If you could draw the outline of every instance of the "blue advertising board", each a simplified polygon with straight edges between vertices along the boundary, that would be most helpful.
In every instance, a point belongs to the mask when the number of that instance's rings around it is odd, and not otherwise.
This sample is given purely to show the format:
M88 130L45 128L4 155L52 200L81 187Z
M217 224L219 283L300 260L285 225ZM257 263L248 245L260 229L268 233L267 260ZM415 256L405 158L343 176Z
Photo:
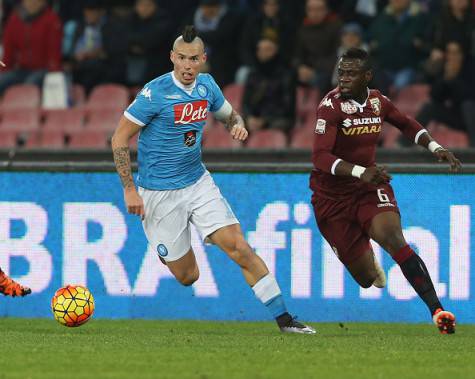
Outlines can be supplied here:
M213 246L205 245L196 231L192 232L192 243L200 268L200 279L191 287L180 286L158 259L155 246L148 246L139 219L126 213L121 186L115 173L5 173L0 173L0 267L33 290L33 295L22 299L0 299L0 316L29 317L51 317L50 300L56 289L66 284L80 284L88 286L96 300L96 317L107 318L205 319L214 320L269 320L270 316L246 284L238 268L225 254ZM424 322L428 320L427 310L402 275L390 256L375 245L374 249L388 276L388 286L383 289L360 289L344 269L318 231L309 201L308 176L304 174L215 173L213 177L240 220L247 239L275 275L281 287L290 311L307 321L349 321ZM475 175L397 174L392 182L401 211L405 237L426 262L438 293L445 307L455 312L460 323L475 323L475 274L471 261L475 244L474 221L475 195Z

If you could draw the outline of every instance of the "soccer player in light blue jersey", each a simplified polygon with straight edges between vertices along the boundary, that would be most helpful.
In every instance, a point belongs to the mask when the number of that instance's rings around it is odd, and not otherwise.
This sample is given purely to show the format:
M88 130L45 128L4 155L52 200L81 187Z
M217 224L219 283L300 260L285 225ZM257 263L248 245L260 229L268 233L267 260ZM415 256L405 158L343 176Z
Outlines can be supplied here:
M187 26L182 35L175 40L170 56L174 67L172 72L163 75L146 84L133 102L126 110L112 139L112 146L115 164L123 185L125 202L128 212L141 217L145 233L150 244L155 247L160 258L179 282L186 286L192 285L199 277L199 271L191 243L190 223L194 224L204 238L220 247L230 258L240 266L246 281L252 288L256 296L269 310L282 332L309 334L315 334L314 329L299 322L288 313L279 286L261 258L256 254L245 240L238 221L201 160L201 139L208 112L213 112L216 118L224 123L233 138L244 142L248 135L243 120L224 97L211 75L198 72L206 61L203 41L198 37L192 26ZM129 140L139 132L137 190L131 173Z

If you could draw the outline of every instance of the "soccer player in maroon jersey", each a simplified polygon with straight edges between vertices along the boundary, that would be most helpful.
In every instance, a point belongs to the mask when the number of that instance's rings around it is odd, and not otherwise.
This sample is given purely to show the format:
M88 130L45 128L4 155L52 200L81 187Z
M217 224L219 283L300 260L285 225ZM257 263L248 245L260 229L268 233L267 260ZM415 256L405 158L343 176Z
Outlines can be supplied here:
M372 76L368 54L363 49L351 49L340 58L338 69L338 87L327 94L318 107L313 153L312 157L314 168L311 174L310 187L313 191L312 202L318 226L322 235L332 247L337 256L361 287L367 288L372 285L383 287L386 282L384 272L376 261L370 243L371 238L388 252L399 265L405 277L430 310L434 322L442 333L455 333L455 318L452 313L444 310L438 298L428 271L423 261L407 243L403 235L399 211L393 190L390 184L391 177L384 167L375 164L376 146L384 121L394 124L409 139L431 151L439 161L448 161L451 171L458 172L461 168L461 163L452 153L435 142L424 128L413 119L401 113L391 102L377 90L367 89Z

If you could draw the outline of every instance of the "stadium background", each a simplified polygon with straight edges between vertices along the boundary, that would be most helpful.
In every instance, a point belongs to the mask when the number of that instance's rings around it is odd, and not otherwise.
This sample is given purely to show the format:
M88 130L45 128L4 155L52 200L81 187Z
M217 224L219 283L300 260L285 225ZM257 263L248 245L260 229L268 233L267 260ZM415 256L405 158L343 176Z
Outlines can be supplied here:
M67 70L69 105L66 109L47 109L43 106L41 89L21 84L6 89L1 102L0 145L0 265L15 278L33 287L35 294L28 298L0 304L0 316L49 317L49 301L56 288L67 282L84 282L97 298L97 317L234 320L267 320L268 316L252 295L232 263L213 247L204 246L194 237L194 247L200 254L202 277L193 288L180 288L158 262L152 248L149 254L139 221L125 213L119 181L113 171L108 147L110 136L122 111L141 87L120 80L111 85L100 80L89 88L75 82ZM234 144L211 118L204 139L204 157L217 182L238 216L251 243L275 271L290 306L302 319L317 321L426 321L423 306L397 272L392 272L393 263L387 255L382 254L384 268L390 271L388 288L378 292L360 291L323 243L310 210L307 183L315 107L321 97L321 88L296 82L293 126L287 130L267 129L253 132L250 141L244 146ZM471 259L474 242L473 223L474 151L470 147L470 130L435 120L427 125L439 142L456 149L466 167L464 176L444 175L445 166L433 164L430 154L408 146L392 130L382 135L380 159L395 173L394 184L402 212L406 235L428 263L440 296L462 323L474 323L473 308L474 274ZM403 111L415 117L431 96L431 82L420 71L417 80L399 90L389 85L386 92ZM333 17L343 19L342 26L357 21L368 33L370 21L358 18L355 2L329 1ZM65 22L81 18L81 2L53 1L52 5ZM283 13L293 19L295 39L299 24L304 23L305 1L282 2ZM245 20L260 10L260 2L234 1L228 6ZM224 83L225 94L241 111L244 83ZM435 17L444 10L442 1L413 1ZM118 7L133 9L126 1L101 2L113 20ZM161 1L158 6L173 14L175 36L184 17L177 17L171 2ZM109 267L95 263L101 254L115 255L117 265ZM199 1L173 2L193 15ZM4 21L18 2L3 1ZM470 82L473 69L467 57L466 81ZM473 33L473 13L470 9L469 29ZM428 42L425 59L430 58L430 32ZM387 2L378 2L379 15ZM289 59L289 71L297 69ZM466 57L473 53L465 49Z

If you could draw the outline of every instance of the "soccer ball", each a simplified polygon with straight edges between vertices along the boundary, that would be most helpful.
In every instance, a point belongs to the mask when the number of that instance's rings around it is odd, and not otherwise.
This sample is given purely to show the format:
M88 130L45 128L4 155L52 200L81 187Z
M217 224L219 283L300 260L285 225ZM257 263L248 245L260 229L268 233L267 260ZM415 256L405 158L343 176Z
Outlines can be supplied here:
M59 289L58 289L52 299L51 306L55 319L61 324L68 327L76 327L81 325L88 321L94 312L94 300L92 295L86 287L77 285L68 285Z

